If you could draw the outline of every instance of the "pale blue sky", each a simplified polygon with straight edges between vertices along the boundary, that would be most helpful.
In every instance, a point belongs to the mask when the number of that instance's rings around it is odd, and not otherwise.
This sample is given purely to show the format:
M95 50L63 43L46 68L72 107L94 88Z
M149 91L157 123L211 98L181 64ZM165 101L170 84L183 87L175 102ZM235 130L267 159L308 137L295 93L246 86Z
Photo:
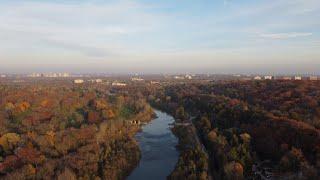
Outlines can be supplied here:
M57 0L48 1L44 0L0 0L0 71L11 72L52 71L109 72L134 73L138 72L153 73L182 72L201 73L320 73L320 0L262 0L258 1L248 0L162 0L157 1L145 0L94 0L71 0L67 1Z

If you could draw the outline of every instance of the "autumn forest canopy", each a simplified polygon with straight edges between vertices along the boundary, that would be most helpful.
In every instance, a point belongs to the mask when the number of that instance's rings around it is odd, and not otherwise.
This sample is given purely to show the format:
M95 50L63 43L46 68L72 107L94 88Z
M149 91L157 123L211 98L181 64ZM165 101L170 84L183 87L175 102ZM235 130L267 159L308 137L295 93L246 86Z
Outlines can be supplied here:
M320 82L304 80L300 81L269 80L257 81L224 80L208 81L173 81L162 79L154 83L147 81L136 82L125 80L127 86L116 86L106 83L88 83L74 84L71 79L56 81L50 79L38 81L28 79L22 83L15 83L7 81L0 82L0 179L126 179L138 165L141 158L141 152L135 136L141 129L141 125L149 123L154 117L154 108L167 113L176 119L171 129L179 141L178 147L179 158L172 172L167 175L167 179L265 179L320 179Z

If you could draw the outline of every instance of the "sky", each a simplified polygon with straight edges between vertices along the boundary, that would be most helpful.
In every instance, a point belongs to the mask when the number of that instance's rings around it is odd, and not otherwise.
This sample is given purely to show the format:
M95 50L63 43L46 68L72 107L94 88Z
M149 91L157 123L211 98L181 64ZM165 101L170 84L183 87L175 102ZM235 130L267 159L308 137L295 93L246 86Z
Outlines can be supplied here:
M51 72L125 73L225 73L320 74L320 0L187 0L91 0L0 0L0 72L10 73Z

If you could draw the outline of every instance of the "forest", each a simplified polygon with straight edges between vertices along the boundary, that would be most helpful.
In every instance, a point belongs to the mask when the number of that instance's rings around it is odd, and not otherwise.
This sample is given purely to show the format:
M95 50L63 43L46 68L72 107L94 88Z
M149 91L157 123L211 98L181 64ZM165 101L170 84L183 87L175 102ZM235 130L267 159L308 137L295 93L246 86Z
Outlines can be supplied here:
M140 158L140 151L133 136L139 127L131 123L138 120L144 122L151 121L154 112L145 100L134 95L116 94L110 93L110 88L103 86L76 86L63 84L53 85L48 84L4 85L0 85L0 177L6 179L124 179L138 163Z
M134 136L141 127L134 122L149 122L154 116L152 107L166 112L176 118L172 130L179 140L178 149L180 153L179 159L168 179L200 179L281 179L285 177L291 179L320 179L320 81L283 81L279 80L255 81L223 80L222 81L163 82L158 84L142 83L132 83L125 87L117 88L102 84L78 85L57 82L53 84L48 83L38 84L28 83L20 85L8 84L0 84L0 178L9 179L125 179L138 164L141 154Z
M204 145L210 157L209 162L211 172L214 179L255 179L268 178L281 179L285 177L292 179L319 179L320 159L320 133L319 129L320 117L320 83L316 81L280 81L219 81L208 83L178 83L149 89L147 95L151 104L173 115L178 119L185 122L194 117L193 122ZM187 164L179 168L181 173L186 175L183 169L188 169ZM189 171L188 177L194 173Z

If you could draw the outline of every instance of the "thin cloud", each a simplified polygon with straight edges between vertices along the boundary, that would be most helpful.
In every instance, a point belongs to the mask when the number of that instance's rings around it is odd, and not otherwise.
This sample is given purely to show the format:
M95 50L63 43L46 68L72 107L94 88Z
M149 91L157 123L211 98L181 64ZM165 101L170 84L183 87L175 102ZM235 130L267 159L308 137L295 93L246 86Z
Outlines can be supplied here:
M270 64L286 60L290 62L294 60L308 64L307 59L319 62L319 33L320 23L316 20L320 18L320 5L319 0L290 0L252 1L240 2L232 0L213 1L209 3L198 1L183 4L179 1L157 1L153 2L137 0L105 1L95 0L63 2L59 1L34 1L2 0L0 8L0 66L16 62L34 64L50 64L58 62L62 64L92 64L92 69L102 67L118 67L113 71L122 70L124 66L129 69L134 65L147 67L151 70L157 70L160 66L164 69L176 63L175 69L201 66L209 68L227 66L235 66L235 64L256 64L260 62L262 56ZM272 46L264 41L272 40ZM102 64L93 65L98 62Z
M223 0L223 4L226 5L228 5L230 1L228 0Z
M263 38L270 39L289 39L294 38L305 37L312 36L312 33L298 33L295 32L291 33L279 33L263 34L258 35Z
M4 4L0 7L0 40L0 48L10 50L11 54L19 54L22 46L26 47L36 47L43 50L37 50L44 53L43 49L50 49L54 50L58 49L72 53L80 53L88 57L105 57L116 54L115 49L128 46L123 39L136 36L134 34L142 33L151 30L158 20L154 15L145 12L147 8L144 4L128 1L123 1L119 2L93 3L68 3L46 2L27 2L19 3L11 2ZM29 54L35 53L30 51Z

